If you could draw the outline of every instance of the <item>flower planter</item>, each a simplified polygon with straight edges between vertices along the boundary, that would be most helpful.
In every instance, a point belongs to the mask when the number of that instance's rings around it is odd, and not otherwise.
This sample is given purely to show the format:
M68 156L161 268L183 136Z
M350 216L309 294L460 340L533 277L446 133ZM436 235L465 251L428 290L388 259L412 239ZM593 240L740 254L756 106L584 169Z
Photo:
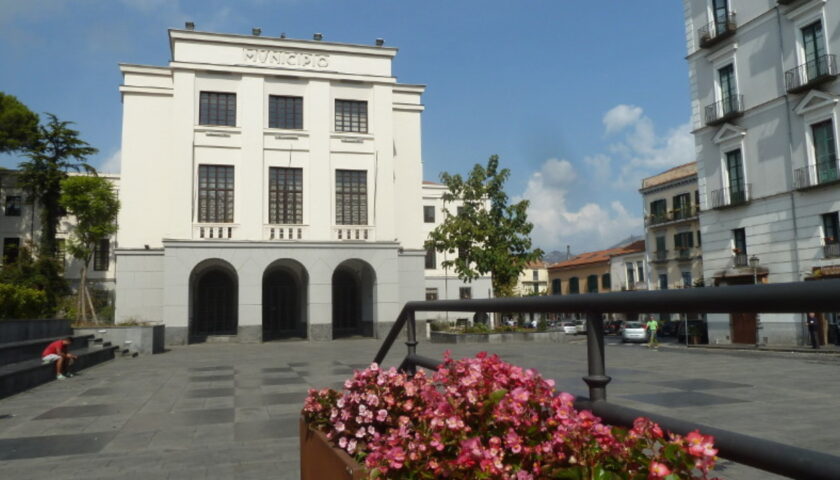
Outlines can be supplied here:
M301 480L361 480L367 478L365 471L357 462L344 451L333 446L323 433L310 427L302 417L300 423L300 466Z

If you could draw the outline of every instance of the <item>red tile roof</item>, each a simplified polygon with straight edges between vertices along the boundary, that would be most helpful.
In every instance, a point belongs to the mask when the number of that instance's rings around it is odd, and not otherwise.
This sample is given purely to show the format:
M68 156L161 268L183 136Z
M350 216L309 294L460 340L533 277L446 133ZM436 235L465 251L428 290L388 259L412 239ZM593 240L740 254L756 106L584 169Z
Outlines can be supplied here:
M641 252L645 250L645 240L639 240L620 247L598 251L582 253L568 260L556 263L548 267L551 270L562 270L576 268L581 266L608 262L612 256Z

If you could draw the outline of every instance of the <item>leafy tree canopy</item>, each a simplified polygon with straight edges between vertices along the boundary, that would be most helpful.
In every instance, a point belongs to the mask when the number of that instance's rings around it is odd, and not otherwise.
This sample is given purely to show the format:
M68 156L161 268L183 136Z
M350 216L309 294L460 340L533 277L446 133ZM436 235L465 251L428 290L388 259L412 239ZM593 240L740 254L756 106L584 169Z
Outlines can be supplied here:
M0 92L0 153L7 153L22 150L35 144L37 138L39 118L37 114L30 110L14 96Z
M79 138L79 132L70 128L71 122L61 121L54 115L47 113L48 119L47 124L38 126L38 136L34 145L28 148L25 155L30 159L19 164L19 183L40 206L41 211L42 229L40 248L40 255L54 256L56 249L56 232L59 220L64 213L59 203L61 192L61 181L67 177L67 172L84 170L92 173L96 170L85 162L87 156L95 154L97 150Z
M117 216L119 209L119 201L109 181L101 177L95 176L71 176L61 181L61 190L60 205L75 217L76 221L73 227L72 236L67 250L75 257L86 262L90 260L96 243L100 240L109 237L117 231Z
M489 159L486 167L476 163L466 180L459 174L442 173L440 179L449 189L444 195L444 221L430 233L425 245L427 249L432 248L439 252L448 252L454 255L442 263L445 268L453 268L463 281L472 281L483 275L491 274L495 296L511 296L518 277L528 263L539 259L543 253L540 249L532 249L530 235L533 225L527 221L527 210L529 203L526 199L511 205L503 187L510 174L509 169L499 169L499 156L493 155ZM451 207L458 205L454 212Z

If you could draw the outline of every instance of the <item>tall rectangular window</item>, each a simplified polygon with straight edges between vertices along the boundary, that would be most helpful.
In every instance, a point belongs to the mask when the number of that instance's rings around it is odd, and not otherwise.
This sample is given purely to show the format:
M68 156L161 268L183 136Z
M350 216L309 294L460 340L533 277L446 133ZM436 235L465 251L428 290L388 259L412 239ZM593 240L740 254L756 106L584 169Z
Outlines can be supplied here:
M572 294L578 294L579 292L579 278L577 277L571 277L568 282L569 282L569 293Z
M728 181L730 192L730 203L740 203L746 200L746 189L745 185L741 150L737 149L726 153L726 164L728 176Z
M435 223L435 207L430 205L423 206L424 223Z
M834 127L831 119L811 125L814 148L814 154L818 183L824 183L833 181L838 179L838 175L836 149Z
M632 288L635 284L635 271L634 264L631 262L626 264L627 288Z
M653 223L659 223L663 222L667 220L667 199L660 199L654 201L650 203L650 213Z
M427 248L426 252L425 261L425 269L436 269L437 264L436 263L436 252L434 248Z
M472 292L471 287L460 287L459 290L459 298L463 300L473 299L472 298Z
M269 95L269 128L292 129L303 129L303 97Z
M682 277L683 285L684 288L688 288L692 286L692 275L690 271L682 271L681 273Z
M427 301L431 301L438 300L438 289L436 288L426 288L426 299Z
M22 197L18 195L7 195L5 205L5 216L21 216L22 201Z
M562 283L561 279L553 279L552 282L552 294L555 295L561 295L562 293Z
M637 272L638 282L644 282L645 280L644 267L644 262L640 261L638 262L637 263Z
M720 34L726 31L726 24L728 16L728 0L714 0L712 1L714 20L716 27L716 33Z
M829 73L827 61L823 60L823 56L826 55L826 48L821 21L817 21L801 29L802 34L805 65L807 81Z
M236 93L212 92L200 92L199 121L200 126L201 125L236 126Z
M205 223L232 223L234 219L234 166L199 165L198 196L198 222Z
M587 278L587 293L597 293L598 291L598 275L589 275Z
M840 243L840 222L838 218L838 212L834 212L822 215L824 234L824 242L827 244Z
M601 286L603 290L607 291L611 290L611 276L608 272L607 274L603 274L601 277Z
M737 90L734 69L734 64L730 64L718 70L721 100L721 108L720 115L723 116L738 110L737 95Z
M269 167L269 224L303 224L303 195L302 168Z
M534 282L538 282L539 280L539 271L537 270L532 270L532 281Z
M684 193L673 197L673 201L674 217L675 220L689 218L691 215L691 197L690 193Z
M335 100L335 132L343 132L368 133L368 122L367 101Z
M682 250L686 250L693 247L693 233L689 231L690 232L681 232L674 235L674 241L675 249L679 251Z
M665 236L657 236L655 240L656 244L656 252L665 252L666 250L666 240Z
M368 225L367 187L367 171L363 170L336 170L336 225Z
M95 271L106 271L109 269L110 251L110 239L106 238L99 240L96 244L94 250L94 263L93 267Z
M660 274L659 277L659 289L662 290L667 290L668 288L668 279L667 274Z
M20 238L9 237L11 238L4 238L3 243L3 264L9 264L13 263L17 260L19 252L20 246Z
M747 248L745 230L744 228L732 230L733 236L733 242L736 255L747 255Z

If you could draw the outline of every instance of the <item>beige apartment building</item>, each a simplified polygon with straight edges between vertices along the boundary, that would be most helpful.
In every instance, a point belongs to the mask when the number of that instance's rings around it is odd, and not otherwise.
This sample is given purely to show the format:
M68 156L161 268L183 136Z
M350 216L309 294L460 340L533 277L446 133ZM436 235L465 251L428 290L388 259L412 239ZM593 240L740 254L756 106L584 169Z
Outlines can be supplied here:
M648 288L652 290L663 290L704 285L699 220L699 193L697 183L696 162L691 162L671 169L643 180L640 191L644 205L648 269Z
M541 261L529 262L520 274L517 281L517 285L515 290L517 295L523 296L545 294L548 289L548 263Z

